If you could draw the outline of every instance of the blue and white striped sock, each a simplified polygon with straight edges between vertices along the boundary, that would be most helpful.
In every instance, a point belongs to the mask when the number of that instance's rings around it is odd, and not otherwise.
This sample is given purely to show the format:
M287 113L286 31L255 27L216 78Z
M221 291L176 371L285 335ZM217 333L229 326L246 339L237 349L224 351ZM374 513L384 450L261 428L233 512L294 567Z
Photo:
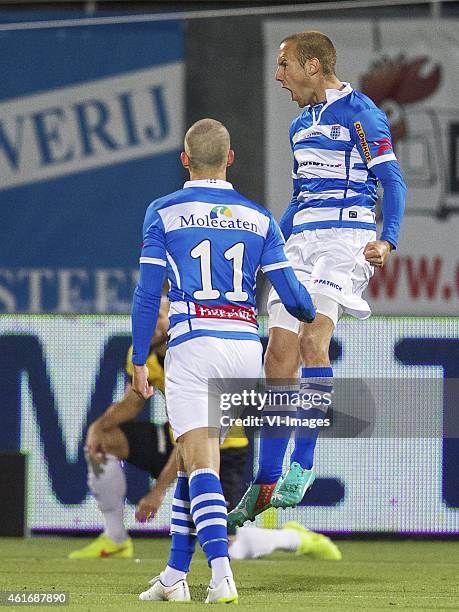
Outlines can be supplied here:
M301 371L301 387L300 392L315 398L314 407L307 409L298 406L297 417L301 419L324 419L330 404L330 400L333 389L333 371L331 367L304 367ZM303 426L297 426L295 433L295 446L290 459L291 463L296 462L300 464L303 469L311 469L314 461L314 452L320 428L313 429Z
M171 523L171 533L172 537L170 557L166 568L161 575L161 582L166 586L171 586L181 579L186 577L195 548L196 540L196 529L190 511L190 499L188 477L186 473L178 471L177 476L177 481L172 504Z
M225 576L233 576L229 564L227 529L227 513L226 504L218 474L209 468L195 470L191 473L189 479L191 506L191 513L197 532L198 539L212 569L212 581L215 586ZM216 559L224 559L217 562Z

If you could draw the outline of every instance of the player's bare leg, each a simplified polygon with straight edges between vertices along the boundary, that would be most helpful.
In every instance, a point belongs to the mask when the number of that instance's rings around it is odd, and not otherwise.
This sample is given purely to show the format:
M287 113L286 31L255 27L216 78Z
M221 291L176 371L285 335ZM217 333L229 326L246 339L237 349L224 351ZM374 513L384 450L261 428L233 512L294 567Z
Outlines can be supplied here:
M208 468L218 473L220 465L219 434L218 430L201 427L187 432L180 436L177 441L184 468L189 475L196 470Z
M300 363L299 339L297 334L289 330L278 327L272 327L269 332L269 338L266 352L264 365L265 373L267 379L291 379L296 377Z
M315 320L311 323L307 324L302 323L300 326L299 341L299 348L302 362L304 367L330 367L329 350L331 340L335 326L331 318L317 311Z

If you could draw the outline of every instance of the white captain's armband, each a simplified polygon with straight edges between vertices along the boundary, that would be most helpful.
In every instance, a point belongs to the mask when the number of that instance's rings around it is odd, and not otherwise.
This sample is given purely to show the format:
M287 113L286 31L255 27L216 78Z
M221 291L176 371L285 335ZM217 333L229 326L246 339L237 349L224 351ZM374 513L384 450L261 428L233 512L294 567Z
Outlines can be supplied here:
M283 268L290 267L291 263L287 261L282 261L284 262L278 262L262 266L261 269L264 273L269 272L269 271Z
M156 258L151 257L141 256L139 260L140 265L141 264L143 263L157 265L161 266L166 267L166 261L162 259Z

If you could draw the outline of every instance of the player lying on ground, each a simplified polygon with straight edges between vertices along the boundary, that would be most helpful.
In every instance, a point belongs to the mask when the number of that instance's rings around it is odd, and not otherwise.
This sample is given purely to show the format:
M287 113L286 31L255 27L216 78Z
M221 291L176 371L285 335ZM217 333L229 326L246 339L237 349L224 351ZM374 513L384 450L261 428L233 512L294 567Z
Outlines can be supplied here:
M289 521L283 525L282 529L267 529L255 527L245 527L238 529L235 538L232 542L229 551L232 560L254 559L266 556L277 550L306 555L313 559L328 560L339 560L343 557L338 547L327 537L321 534L310 531L295 521Z
M257 379L261 372L262 352L255 313L255 294L256 276L259 266L267 274L290 313L304 321L312 321L315 313L309 294L296 278L284 252L284 242L279 228L269 211L238 194L226 180L226 170L234 158L226 128L217 121L206 119L196 123L187 132L181 159L191 176L183 189L153 202L146 212L139 281L134 294L132 318L134 375L132 388L147 400L153 393L145 363L156 322L165 268L170 285L170 338L166 359L166 402L169 420L177 443L178 466L177 481L172 508L172 541L170 558L164 571L150 582L151 587L139 596L143 600L165 600L188 601L190 597L186 577L198 538L211 568L212 575L206 603L235 603L238 597L229 561L226 505L219 477L219 425L209 422L208 379Z
M274 287L268 297L269 341L265 358L265 375L276 390L292 394L313 394L319 398L314 407L307 409L292 403L275 408L283 415L290 413L301 419L323 419L330 403L333 386L333 373L329 358L329 346L334 329L344 312L362 320L371 314L370 308L362 295L376 267L382 267L397 243L404 208L406 188L392 147L390 129L386 115L366 96L335 76L336 52L331 41L321 32L306 32L287 37L281 43L277 61L276 79L304 111L291 123L290 138L293 155L293 197L281 221L281 228L286 239L286 253L298 277L312 294L317 313L314 323L303 325L285 309ZM292 429L285 425L283 435L272 435L269 426L262 426L258 473L236 509L228 515L228 524L238 526L270 507L297 506L314 480L314 451L319 428L296 427L295 444L287 473L282 476L282 466ZM383 226L380 239L376 238L375 208L378 179L385 189L382 204ZM297 379L299 364L303 364L299 386L283 386L282 381Z

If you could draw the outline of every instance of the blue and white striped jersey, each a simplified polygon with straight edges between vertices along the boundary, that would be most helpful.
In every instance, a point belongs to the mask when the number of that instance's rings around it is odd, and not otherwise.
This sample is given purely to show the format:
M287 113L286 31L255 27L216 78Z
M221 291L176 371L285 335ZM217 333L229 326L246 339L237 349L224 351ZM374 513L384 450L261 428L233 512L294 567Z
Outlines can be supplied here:
M298 233L306 229L337 227L349 227L376 230L374 208L377 197L377 177L374 170L377 165L397 160L391 145L391 133L386 115L365 95L346 84L342 90L326 90L327 102L307 107L291 124L290 139L294 157L293 174L294 191L292 201L297 207L293 219L293 233Z
M147 210L144 225L144 242L139 263L166 267L170 288L168 296L170 301L170 347L193 337L207 335L227 338L258 339L256 315L255 284L259 266L265 272L290 267L284 252L284 240L277 224L270 212L241 195L226 181L210 179L186 182L184 188L152 203Z

